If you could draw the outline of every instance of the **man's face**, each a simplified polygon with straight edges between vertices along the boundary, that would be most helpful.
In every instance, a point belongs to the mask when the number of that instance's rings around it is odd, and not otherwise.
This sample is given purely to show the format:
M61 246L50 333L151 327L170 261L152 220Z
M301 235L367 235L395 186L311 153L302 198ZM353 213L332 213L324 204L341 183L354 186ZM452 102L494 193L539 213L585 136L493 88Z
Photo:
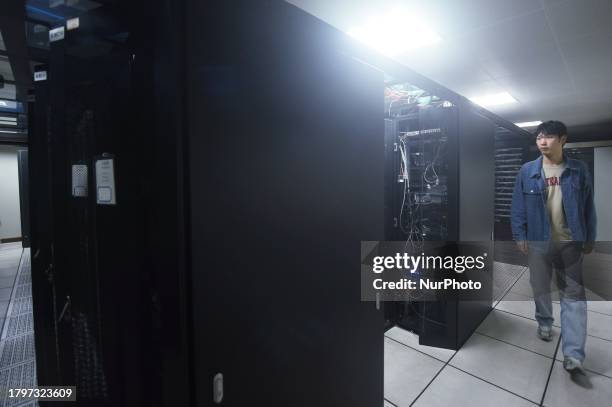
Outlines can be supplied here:
M541 133L536 137L536 142L538 147L542 154L549 156L555 156L562 152L563 145L568 137L565 135L561 136L557 135L548 135Z

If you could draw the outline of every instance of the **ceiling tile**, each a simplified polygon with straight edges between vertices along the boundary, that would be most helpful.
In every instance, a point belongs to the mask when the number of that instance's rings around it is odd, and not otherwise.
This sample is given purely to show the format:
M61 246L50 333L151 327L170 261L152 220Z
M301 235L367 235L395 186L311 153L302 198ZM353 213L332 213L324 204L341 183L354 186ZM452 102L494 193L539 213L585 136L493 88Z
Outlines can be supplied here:
M532 47L526 48L517 55L509 56L501 55L493 58L485 59L481 59L480 63L483 69L493 78L497 78L509 76L518 76L525 75L546 77L551 70L565 69L563 59L556 44L552 43L548 43Z
M612 1L608 0L567 0L567 1L556 3L546 7L550 22L558 38L561 42L591 33L603 31L604 32L612 33L612 25L609 23L612 18Z
M593 122L599 122L605 119L612 120L612 99L606 102L581 101L575 94L569 94L567 97L558 99L557 103L545 103L533 104L532 110L541 116L540 120L560 120L568 124L575 125L579 121L584 124L585 118L592 117Z
M466 42L474 48L478 50L479 59L485 59L505 57L510 58L520 58L527 53L535 53L539 50L547 47L551 44L555 44L555 39L548 25L544 23L545 16L543 11L538 11L484 28L476 30L466 34L461 37L462 41Z
M455 91L468 98L477 97L485 95L500 93L508 90L502 85L495 81L489 80L490 81L474 82L458 82L449 86ZM509 92L511 95L513 94Z
M552 107L548 109L547 118L550 119L561 120L567 125L592 124L612 121L612 104L602 105L589 105L585 106L585 109L577 109L575 107Z
M532 111L524 107L520 106L519 107L509 112L494 112L504 117L507 120L515 123L519 122L523 122L540 120L540 117Z
M546 76L542 76L537 74L529 75L521 75L498 78L496 80L500 85L505 87L509 93L513 94L520 102L530 106L534 103L540 103L551 104L558 103L559 98L566 98L568 94L572 94L574 90L568 75L562 70L553 70Z
M413 51L401 56L398 61L442 84L446 85L458 83L470 83L486 81L492 79L479 65L476 57L458 43L453 41L448 41L436 46Z
M452 35L462 34L466 32L491 26L503 21L508 20L543 9L538 1L530 0L515 0L511 1L505 0L434 0L426 2L420 2L426 10L426 14L430 15L436 23L437 28L441 34Z
M599 104L609 104L612 100L612 89L603 89L594 92L590 90L580 89L576 94L576 104L581 104L588 102Z
M564 53L570 70L576 84L577 88L587 92L600 92L604 90L612 90L612 51L609 46L612 42L612 34L601 33L576 38L565 42L560 45Z

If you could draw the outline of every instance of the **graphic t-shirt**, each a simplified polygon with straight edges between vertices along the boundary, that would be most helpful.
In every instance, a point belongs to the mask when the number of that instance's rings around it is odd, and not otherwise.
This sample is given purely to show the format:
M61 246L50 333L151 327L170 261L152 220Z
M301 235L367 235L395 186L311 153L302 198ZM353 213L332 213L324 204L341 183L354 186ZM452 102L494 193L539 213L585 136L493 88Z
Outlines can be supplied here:
M567 226L562 199L562 193L560 179L562 174L566 167L565 162L557 165L551 164L552 165L543 164L545 183L547 190L547 210L552 232L552 240L557 241L566 241L571 240L571 232Z

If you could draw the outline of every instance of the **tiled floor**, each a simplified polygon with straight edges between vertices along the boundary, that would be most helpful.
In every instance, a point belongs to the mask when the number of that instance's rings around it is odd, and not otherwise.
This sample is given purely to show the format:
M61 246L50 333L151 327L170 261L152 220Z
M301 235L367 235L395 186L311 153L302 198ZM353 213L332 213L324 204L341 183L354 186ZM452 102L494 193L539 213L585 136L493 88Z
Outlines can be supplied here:
M32 320L31 277L29 249L23 249L20 244L0 245L0 285L0 302L0 314L4 326L0 330L0 407L35 407L39 404L33 399L8 399L7 394L7 388L30 388L36 385L36 371L34 347L34 336Z
M501 407L510 406L547 406L562 407L566 406L597 407L610 406L612 398L612 302L593 301L588 304L588 333L585 363L586 375L570 375L563 369L561 361L559 318L560 306L558 302L554 302L555 322L553 342L542 342L536 335L537 324L534 317L534 306L529 289L529 277L526 269L492 311L462 348L457 352L418 345L418 336L396 327L386 332L385 345L385 407L398 406L476 406L481 405Z
M20 262L23 249L21 243L12 243L8 244L0 244L0 332L2 332L2 328L5 320L11 295L12 289L14 285Z

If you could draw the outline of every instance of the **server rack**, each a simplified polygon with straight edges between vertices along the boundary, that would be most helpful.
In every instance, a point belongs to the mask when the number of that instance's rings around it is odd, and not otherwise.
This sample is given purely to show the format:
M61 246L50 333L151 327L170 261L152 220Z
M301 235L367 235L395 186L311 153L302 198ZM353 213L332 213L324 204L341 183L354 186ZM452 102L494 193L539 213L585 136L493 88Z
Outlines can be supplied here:
M108 36L121 30L117 13L81 16L81 30L67 31L64 38L51 44L47 64L35 69L47 71L47 80L35 82L35 100L32 104L29 140L31 185L32 243L32 282L38 385L75 385L80 405L150 405L157 393L144 390L144 383L150 383L157 368L157 359L150 357L152 337L152 308L148 298L149 276L144 202L148 178L142 170L149 167L148 143L143 142L147 130L139 125L137 106L141 106L134 87L136 80L132 44ZM115 188L112 192L116 205L99 205L96 184L96 158L110 152L115 158Z
M495 220L494 229L495 251L495 261L511 264L522 265L527 265L527 257L517 250L512 238L511 221L511 215L512 195L517 174L521 166L529 160L529 152L530 136L528 131L504 127L498 125L495 131Z
M416 252L431 247L431 242L492 241L493 218L494 169L493 165L494 125L492 121L482 116L465 101L459 98L447 100L406 82L387 84L387 98L385 109L386 195L386 240L406 241L406 247ZM491 308L491 299L485 297L481 303L446 300L428 302L412 299L388 303L385 314L387 328L397 325L419 334L419 343L457 349L465 341ZM486 285L482 292L491 291L491 285Z

